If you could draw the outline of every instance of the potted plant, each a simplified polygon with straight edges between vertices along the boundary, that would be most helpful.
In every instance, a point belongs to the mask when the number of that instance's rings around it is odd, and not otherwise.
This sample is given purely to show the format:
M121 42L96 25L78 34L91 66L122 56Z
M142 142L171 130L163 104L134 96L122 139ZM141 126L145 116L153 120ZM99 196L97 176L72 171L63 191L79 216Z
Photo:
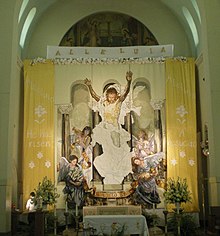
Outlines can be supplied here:
M181 224L182 214L180 214L180 209L182 210L180 207L181 203L191 202L191 193L188 189L188 186L186 178L182 179L179 177L178 176L177 180L170 178L167 181L167 187L165 193L164 191L165 202L175 204L176 208L177 209L174 209L177 214L175 214L175 218L177 226L177 235L180 236L181 234Z
M57 192L57 188L56 188L54 183L49 179L45 176L42 181L43 182L39 182L38 186L35 190L35 201L38 209L41 209L42 207L43 206L52 205L56 203L56 199L60 196L59 195Z

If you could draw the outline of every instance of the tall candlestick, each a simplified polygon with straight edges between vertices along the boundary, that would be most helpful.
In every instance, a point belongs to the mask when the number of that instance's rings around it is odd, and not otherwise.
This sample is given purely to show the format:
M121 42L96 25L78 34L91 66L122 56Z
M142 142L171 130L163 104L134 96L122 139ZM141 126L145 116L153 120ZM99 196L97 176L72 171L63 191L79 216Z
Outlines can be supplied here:
M75 208L76 212L76 216L78 216L78 205L76 203L76 210Z
M56 205L54 205L54 215L56 218L57 213L56 215Z
M177 214L181 213L180 212L180 204L181 203L177 202L175 204L177 210Z
M56 205L54 205L54 235L57 235L57 218Z
M67 202L66 200L65 208L65 212L68 212L68 207Z

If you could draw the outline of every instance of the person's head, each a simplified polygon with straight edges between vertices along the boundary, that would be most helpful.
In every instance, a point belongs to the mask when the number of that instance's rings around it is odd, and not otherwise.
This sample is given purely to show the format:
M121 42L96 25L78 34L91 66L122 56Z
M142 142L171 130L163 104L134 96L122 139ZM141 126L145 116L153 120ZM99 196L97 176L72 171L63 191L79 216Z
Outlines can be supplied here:
M147 133L143 130L140 130L138 134L138 138L141 139L147 140L145 139L149 138L147 137Z
M116 89L112 87L108 89L107 88L106 95L107 101L110 103L114 103L118 98L118 93Z
M138 166L142 164L143 160L142 158L136 157L133 159L134 164Z
M92 132L92 130L90 126L85 126L82 131L83 135L87 135L85 136L89 135L90 136Z
M129 35L129 30L126 28L122 28L122 32L123 36L125 36Z
M78 162L78 157L75 155L70 155L69 160L72 165L76 165Z
M35 192L31 192L30 194L30 198L34 198L35 196Z

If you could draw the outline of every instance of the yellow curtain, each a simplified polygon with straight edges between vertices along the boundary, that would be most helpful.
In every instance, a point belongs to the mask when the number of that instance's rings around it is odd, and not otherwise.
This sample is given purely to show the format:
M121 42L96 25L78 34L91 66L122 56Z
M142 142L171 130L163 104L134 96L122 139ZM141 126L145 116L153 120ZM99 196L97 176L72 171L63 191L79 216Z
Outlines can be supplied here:
M23 139L24 143L23 152L23 205L24 205L29 196L30 192L33 191L42 180L45 175L54 182L54 65L48 60L44 63L39 63L31 65L29 60L24 61L24 130Z
M188 203L183 205L185 211L189 212L198 211L197 169L197 158L196 135L196 105L195 82L195 64L194 59L189 58L185 61L174 59L167 59L165 63L166 69L166 114L167 136L167 177L177 179L177 177L186 178L189 188L192 193L192 203Z

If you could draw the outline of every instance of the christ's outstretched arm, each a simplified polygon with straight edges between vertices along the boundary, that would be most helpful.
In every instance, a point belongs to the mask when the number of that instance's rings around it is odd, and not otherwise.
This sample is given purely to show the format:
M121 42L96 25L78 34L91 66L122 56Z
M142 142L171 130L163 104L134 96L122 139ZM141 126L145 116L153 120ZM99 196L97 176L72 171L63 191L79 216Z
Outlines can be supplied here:
M96 93L92 87L91 82L92 81L86 78L84 81L84 82L87 86L89 89L91 96L98 102L100 100L100 96L96 94Z
M132 77L133 73L130 71L129 70L126 74L127 85L126 85L124 93L120 96L119 100L122 102L124 101L130 90L131 80L132 82Z

